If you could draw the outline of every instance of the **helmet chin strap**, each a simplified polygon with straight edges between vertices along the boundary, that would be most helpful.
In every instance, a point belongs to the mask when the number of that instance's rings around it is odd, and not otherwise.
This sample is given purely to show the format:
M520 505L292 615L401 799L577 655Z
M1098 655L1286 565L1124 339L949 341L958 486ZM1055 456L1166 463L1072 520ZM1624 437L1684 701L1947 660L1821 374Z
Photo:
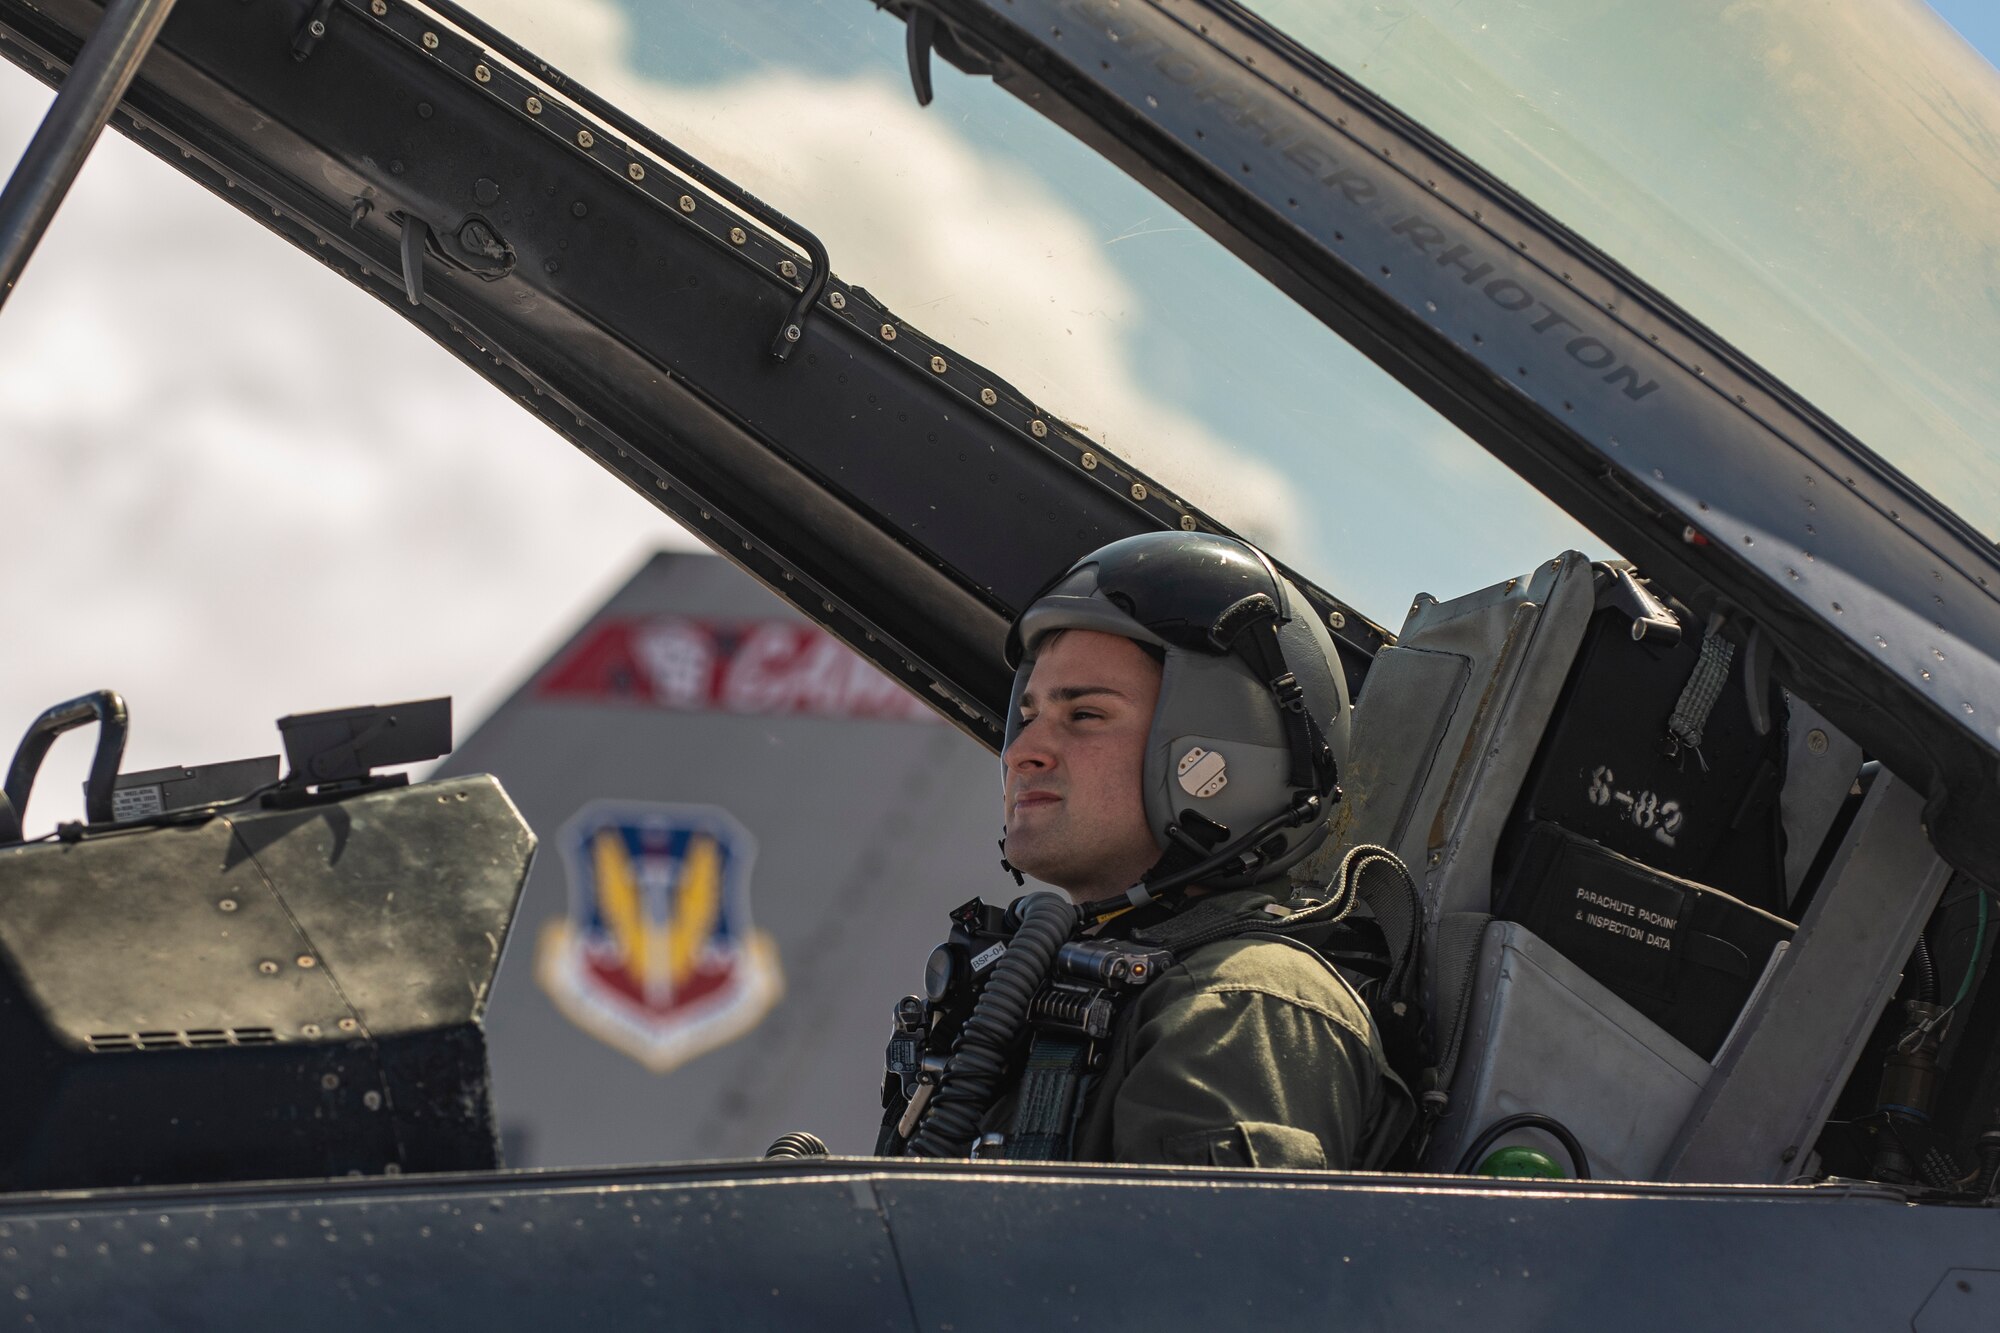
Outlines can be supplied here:
M1025 879L1023 873L1010 862L1006 853L1006 839L1004 835L997 841L1001 852L1000 865L1005 872L1013 876L1017 886L1025 886Z

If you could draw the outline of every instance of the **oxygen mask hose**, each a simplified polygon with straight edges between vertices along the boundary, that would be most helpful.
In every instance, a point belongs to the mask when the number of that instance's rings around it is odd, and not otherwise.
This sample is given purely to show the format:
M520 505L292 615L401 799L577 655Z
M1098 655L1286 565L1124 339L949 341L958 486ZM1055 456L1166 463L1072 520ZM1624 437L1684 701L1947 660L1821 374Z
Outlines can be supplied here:
M906 1156L969 1157L983 1119L998 1096L1010 1059L1029 1032L1028 1014L1031 1002L1052 968L1058 949L1074 935L1078 919L1077 908L1058 893L1044 891L1026 896L1017 907L1021 922L982 988L947 1063L922 1123L905 1148Z

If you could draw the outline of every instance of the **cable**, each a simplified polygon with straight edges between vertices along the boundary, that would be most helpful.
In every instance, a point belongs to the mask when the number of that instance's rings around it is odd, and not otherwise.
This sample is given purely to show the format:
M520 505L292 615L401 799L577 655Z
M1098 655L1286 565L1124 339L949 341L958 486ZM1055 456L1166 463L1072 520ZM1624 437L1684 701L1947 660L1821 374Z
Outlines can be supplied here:
M1285 828L1301 826L1318 817L1325 805L1319 796L1307 796L1297 804L1269 818L1246 834L1231 841L1205 859L1156 881L1142 881L1122 894L1084 903L1079 909L1084 926L1094 925L1126 907L1147 905L1170 893L1194 884L1213 873L1237 865L1231 873L1251 868L1242 864L1245 858L1253 858L1253 864L1262 864L1256 849L1273 834Z
M1532 1128L1548 1133L1559 1141L1571 1160L1577 1180L1592 1180L1586 1155L1579 1141L1569 1129L1551 1117L1536 1112L1523 1112L1502 1117L1491 1124L1476 1137L1460 1159L1454 1174L1468 1175L1473 1173L1482 1157L1500 1137L1517 1129Z
M1985 888L1980 888L1977 893L1978 913L1974 947L1971 952L1963 979L1951 1007L1954 1008L1965 999L1972 987L1980 958L1985 946L1985 935L1988 922L1987 896Z
M1078 910L1060 894L1044 891L1027 896L1021 906L1021 923L988 978L964 1026L921 1123L904 1150L906 1156L969 1157L982 1120L995 1101L1012 1054L1027 1033L1029 1006L1050 970L1058 949L1075 934Z
M1912 958L1916 979L1916 998L1924 1003L1934 1005L1939 1004L1940 994L1938 976L1926 933L1919 932Z

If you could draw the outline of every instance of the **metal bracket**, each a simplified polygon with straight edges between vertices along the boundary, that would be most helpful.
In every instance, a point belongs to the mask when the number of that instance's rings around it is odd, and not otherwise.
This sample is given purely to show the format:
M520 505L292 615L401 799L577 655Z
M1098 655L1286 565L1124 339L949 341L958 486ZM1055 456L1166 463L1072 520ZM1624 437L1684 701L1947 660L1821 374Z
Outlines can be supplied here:
M930 58L935 38L937 20L935 14L928 10L918 9L911 13L907 21L906 44L907 59L915 97L919 107L927 107L933 99Z
M1662 1180L1760 1183L1786 1181L1799 1174L1839 1092L1845 1084L1949 878L1950 868L1937 856L1924 827L1922 794L1883 771L1870 788L1838 854L1787 951L1746 1009L1714 1062L1714 1072L1661 1165Z
M312 54L320 39L326 35L328 17L337 0L319 0L295 34L292 46L293 59L302 62Z
M408 300L411 305L421 305L423 296L423 255L431 236L429 225L410 213L402 214L400 250L403 281Z

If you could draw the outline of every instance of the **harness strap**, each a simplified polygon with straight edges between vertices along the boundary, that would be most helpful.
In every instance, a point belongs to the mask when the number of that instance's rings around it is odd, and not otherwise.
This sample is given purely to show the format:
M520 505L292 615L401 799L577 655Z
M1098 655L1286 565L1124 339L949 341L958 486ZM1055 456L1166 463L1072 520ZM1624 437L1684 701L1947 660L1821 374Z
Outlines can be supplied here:
M1032 1041L1021 1081L1013 1125L1001 1148L1005 1159L1065 1161L1073 1157L1073 1135L1083 1087L1089 1072L1089 1042L1083 1038L1037 1032Z
M1697 662L1666 724L1670 753L1676 753L1683 748L1694 751L1699 760L1703 735L1709 716L1722 694L1735 651L1735 645L1712 631L1702 641Z

